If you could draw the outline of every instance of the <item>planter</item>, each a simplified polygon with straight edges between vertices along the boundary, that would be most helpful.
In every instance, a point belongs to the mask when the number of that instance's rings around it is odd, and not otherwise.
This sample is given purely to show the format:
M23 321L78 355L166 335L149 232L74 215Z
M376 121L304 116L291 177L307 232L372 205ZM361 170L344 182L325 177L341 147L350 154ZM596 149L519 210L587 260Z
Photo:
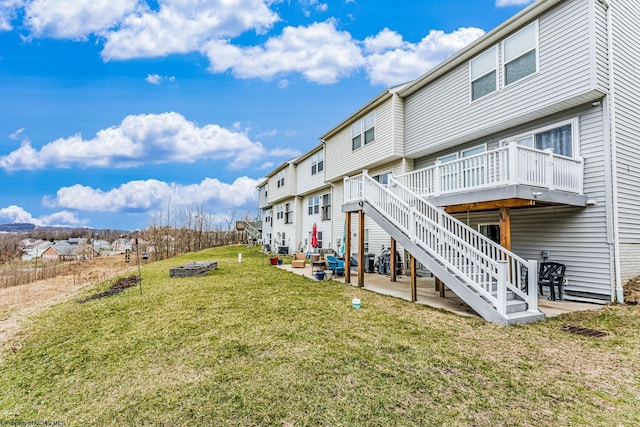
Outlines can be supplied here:
M271 265L278 265L279 259L276 257L271 257L270 260Z
M283 260L282 259L278 259L277 262L278 265L282 265L283 264Z
M324 271L318 271L314 273L317 280L323 280L325 276L325 275Z
M325 280L331 280L333 275L333 271L331 270L325 270L324 272L325 276Z

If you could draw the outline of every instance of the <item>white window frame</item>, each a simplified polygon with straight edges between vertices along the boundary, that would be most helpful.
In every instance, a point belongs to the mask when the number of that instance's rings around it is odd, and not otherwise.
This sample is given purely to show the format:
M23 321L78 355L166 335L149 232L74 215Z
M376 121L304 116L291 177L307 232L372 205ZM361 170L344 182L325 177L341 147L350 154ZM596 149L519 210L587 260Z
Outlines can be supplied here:
M541 133L568 125L571 125L572 149L572 158L576 159L580 157L579 144L578 142L579 138L579 121L578 117L574 117L574 118L533 129L529 131L514 135L504 139L500 140L502 146L508 145L512 141L519 141L531 136L533 144L535 144L535 134ZM522 144L522 145L529 146L529 145Z
M484 98L498 91L499 91L499 80L498 76L499 62L499 58L497 45L494 45L481 54L469 61L469 96L471 102ZM495 89L475 99L473 95L473 83L487 76L492 72L495 73ZM493 56L494 62L493 60L494 65L493 69L489 70L483 74L479 75L474 78L474 64L479 62L487 56Z
M282 170L277 174L276 179L277 177L277 187L279 188L284 187L285 181L285 172L286 171Z
M351 130L352 152L364 146L375 142L375 110L374 110L364 116L356 122L351 126ZM366 136L369 131L373 131L373 139L367 141ZM355 142L357 138L358 142L357 147Z
M322 220L330 220L331 218L331 193L327 193L322 195Z
M320 207L320 196L316 195L317 196L310 196L308 199L308 215L316 215L319 213Z
M324 153L325 152L321 151L312 156L311 161L311 175L314 175L323 171L324 167Z
M500 223L498 222L488 222L486 223L478 223L477 228L478 232L484 236L498 244L500 244ZM482 227L488 227L491 226L497 226L498 230L498 237L497 241L494 240L482 232Z
M503 78L501 79L504 86L506 88L533 76L539 73L539 29L538 21L536 20L515 33L501 42L502 60L502 70ZM507 65L520 58L532 50L535 50L535 71L510 83L507 83L507 73L506 69ZM534 48L522 52L517 56L511 59L507 63L506 56L506 44L511 40L519 36L524 32L530 29L532 27L534 27Z

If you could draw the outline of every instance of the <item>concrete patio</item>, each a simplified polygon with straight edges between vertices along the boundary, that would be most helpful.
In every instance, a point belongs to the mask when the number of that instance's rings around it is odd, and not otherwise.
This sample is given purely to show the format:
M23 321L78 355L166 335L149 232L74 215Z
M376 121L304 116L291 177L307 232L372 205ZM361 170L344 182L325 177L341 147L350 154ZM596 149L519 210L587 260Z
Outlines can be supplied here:
M446 310L460 315L477 317L476 313L451 291L446 289L444 298L440 297L439 293L435 288L435 279L426 277L417 277L417 303L431 307ZM374 292L410 301L411 296L410 289L410 277L405 275L398 276L396 282L390 281L389 276L375 273L364 273L364 289ZM540 310L550 317L556 316L566 313L576 311L597 310L603 307L603 305L592 303L586 303L563 300L564 301L549 301L546 296L541 296L538 303ZM306 276L313 280L317 280L314 276L311 265L307 264L304 268L292 268L290 264L283 264L276 267L297 274ZM357 286L358 280L358 271L351 270L351 286ZM344 275L332 279L344 283Z

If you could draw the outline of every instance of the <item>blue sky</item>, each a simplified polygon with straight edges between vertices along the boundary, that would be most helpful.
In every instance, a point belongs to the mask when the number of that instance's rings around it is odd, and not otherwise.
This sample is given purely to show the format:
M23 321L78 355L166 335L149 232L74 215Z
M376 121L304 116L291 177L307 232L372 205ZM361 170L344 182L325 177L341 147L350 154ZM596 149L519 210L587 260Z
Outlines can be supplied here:
M0 0L0 223L27 222L38 224L120 229L141 229L150 225L152 213L170 206L174 209L202 207L223 224L229 213L257 212L256 185L275 166L318 145L320 136L388 87L414 79L528 5L533 0L430 0L398 2L359 0Z

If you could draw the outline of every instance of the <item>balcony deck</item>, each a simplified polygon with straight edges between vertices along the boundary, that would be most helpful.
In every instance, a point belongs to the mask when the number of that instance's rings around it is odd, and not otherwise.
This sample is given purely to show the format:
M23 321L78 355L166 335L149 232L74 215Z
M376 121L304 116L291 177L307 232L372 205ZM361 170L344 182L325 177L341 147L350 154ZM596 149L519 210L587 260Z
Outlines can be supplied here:
M514 207L556 205L586 206L587 197L583 193L583 184L584 164L583 160L554 154L552 150L539 150L519 145L514 142L504 147L445 163L436 161L434 166L393 177L390 181L391 186L394 181L408 188L438 206L451 206L475 204L509 199L511 204L502 207Z

